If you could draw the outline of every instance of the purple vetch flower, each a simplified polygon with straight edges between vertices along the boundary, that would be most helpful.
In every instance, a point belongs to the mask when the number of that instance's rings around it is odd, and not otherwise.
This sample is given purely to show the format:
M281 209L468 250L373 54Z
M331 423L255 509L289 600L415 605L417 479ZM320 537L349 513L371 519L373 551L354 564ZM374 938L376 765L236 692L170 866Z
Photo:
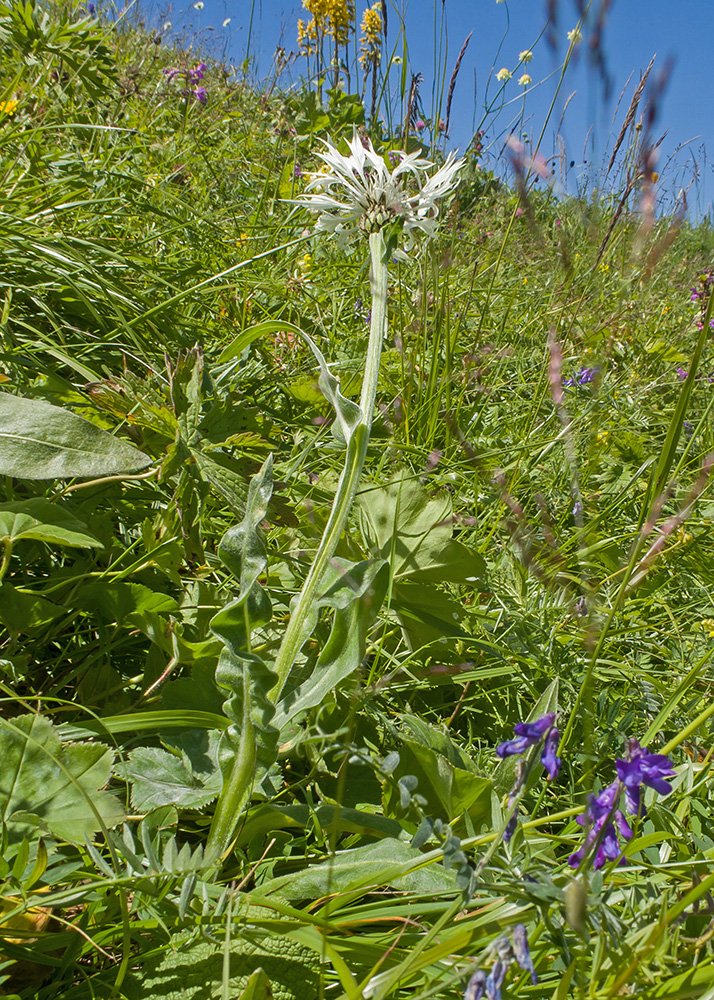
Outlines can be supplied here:
M501 1000L501 993L502 987L508 967L508 963L497 958L494 963L488 976L485 983L485 994L488 1000Z
M533 961L530 954L526 928L523 924L517 924L513 930L513 949L516 960L521 969L530 973L531 981L533 985L537 984L538 980Z
M595 366L591 367L581 367L580 371L570 378L563 380L563 387L573 388L576 386L581 386L593 382L600 371L600 366Z
M557 777L561 764L561 759L557 756L557 752L559 740L559 731L555 725L547 733L541 756L541 762L548 775L548 781L552 781Z
M679 366L676 370L677 378L683 382L688 377L689 371Z
M91 2L90 2L88 3L87 4L87 12L88 12L90 16L94 16L96 9L95 4Z
M486 973L480 969L476 969L468 983L464 995L464 1000L479 1000L483 997L486 981Z
M192 92L195 99L196 99L201 103L205 105L207 102L207 91L205 87L202 86L197 88Z
M297 165L294 168L293 175L295 179L300 179L298 178L302 177L303 172L299 164L295 164Z
M520 754L543 739L554 723L555 713L550 712L545 714L532 723L517 723L514 727L515 739L501 743L496 749L497 755L502 758L513 755Z
M591 796L586 812L576 817L576 821L587 830L585 842L581 848L569 857L570 867L578 867L589 852L592 846L597 845L592 865L595 870L600 868L609 860L615 860L622 857L622 851L617 835L618 831L624 840L631 840L633 832L618 805L622 788L621 783L617 779L596 796Z
M672 776L674 772L669 758L665 755L652 753L641 747L635 738L629 741L628 759L619 759L615 761L618 777L624 786L627 810L635 816L641 812L641 785L650 787L662 795L668 795L672 790L671 783L664 779Z

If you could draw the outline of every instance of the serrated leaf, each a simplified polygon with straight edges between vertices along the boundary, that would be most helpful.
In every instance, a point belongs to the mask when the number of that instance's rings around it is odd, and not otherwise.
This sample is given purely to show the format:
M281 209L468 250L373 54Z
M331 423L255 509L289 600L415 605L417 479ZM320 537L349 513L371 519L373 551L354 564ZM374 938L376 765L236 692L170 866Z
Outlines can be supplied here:
M0 391L0 473L20 478L41 479L91 477L133 472L150 464L151 459L142 452L87 420L71 412L40 400L30 399Z
M50 721L39 715L27 715L0 721L0 819L7 827L11 841L48 832L59 838L77 844L85 842L104 826L109 828L122 821L124 813L120 802L109 792L101 790L111 777L113 754L108 748L97 742L63 746L56 729Z
M177 745L173 752L155 747L141 747L129 754L126 763L117 768L121 776L132 783L131 800L133 808L143 813L154 808L172 804L180 808L200 809L213 800L219 793L222 781L217 759L219 734L194 731L194 737L189 741L188 748Z

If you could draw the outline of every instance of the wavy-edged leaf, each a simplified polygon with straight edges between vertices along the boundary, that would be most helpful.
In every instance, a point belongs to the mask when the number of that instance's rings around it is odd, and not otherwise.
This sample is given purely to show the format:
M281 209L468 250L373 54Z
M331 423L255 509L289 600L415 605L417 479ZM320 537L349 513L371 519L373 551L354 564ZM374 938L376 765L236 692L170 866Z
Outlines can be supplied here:
M288 691L278 706L273 723L280 729L300 713L319 704L359 667L364 657L367 634L384 599L389 582L388 565L384 560L366 560L356 563L335 558L325 581L327 585L322 595L315 603L314 613L325 607L335 609L330 634L311 674L295 689Z

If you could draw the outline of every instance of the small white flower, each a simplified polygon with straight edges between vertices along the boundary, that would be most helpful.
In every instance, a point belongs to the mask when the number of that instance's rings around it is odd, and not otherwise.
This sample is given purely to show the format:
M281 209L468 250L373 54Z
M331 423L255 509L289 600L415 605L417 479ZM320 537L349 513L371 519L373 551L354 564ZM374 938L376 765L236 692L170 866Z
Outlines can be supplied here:
M567 32L567 36L568 40L574 45L580 43L582 40L582 34L579 28L577 27Z
M193 4L194 9L200 11L204 8L204 4L203 0L197 0L199 1Z
M419 230L430 237L434 234L438 216L437 202L455 189L459 172L464 162L451 152L441 167L433 174L427 173L434 164L415 153L392 152L391 157L399 160L391 171L369 141L364 144L356 134L348 145L351 154L343 155L331 142L325 141L325 151L319 154L325 165L321 172L312 174L306 189L307 193L295 201L320 214L315 228L344 238L356 232L367 234L378 231L393 222L401 222L409 245L414 231ZM417 183L416 193L409 194L406 184L410 174Z
M496 79L500 82L504 82L512 78L512 74L505 66L496 73Z
M533 58L533 54L531 50L524 50L519 53L519 62L526 64L530 62Z
M227 27L230 22L231 22L231 18L227 17L222 23L223 28Z
M532 82L531 76L525 72L519 79L518 82L519 85L524 87L528 85Z
M170 21L166 21L163 26L163 30L166 32L170 31L172 27L172 23Z

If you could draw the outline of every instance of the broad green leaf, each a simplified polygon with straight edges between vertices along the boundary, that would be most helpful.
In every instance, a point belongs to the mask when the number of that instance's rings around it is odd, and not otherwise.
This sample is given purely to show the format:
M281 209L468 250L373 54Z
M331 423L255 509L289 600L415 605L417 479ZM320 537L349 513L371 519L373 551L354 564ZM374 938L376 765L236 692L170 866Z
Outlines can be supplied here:
M491 780L454 765L444 756L432 748L411 740L404 740L399 746L400 762L393 775L396 780L409 774L415 776L418 781L415 791L426 800L425 811L427 815L452 822L467 813L475 830L491 820L491 791L493 786ZM391 782L385 786L385 812L390 815L400 814L399 794L395 784Z
M419 866L424 854L402 841L389 838L363 847L341 851L324 863L282 876L262 884L259 889L261 895L266 896L275 893L289 901L313 900L335 893L345 893L357 890L371 890L387 887L411 893L429 893L454 892L456 884L454 871L435 864Z
M319 954L289 936L289 927L299 925L283 922L275 932L258 937L257 929L252 929L251 940L235 937L231 940L227 965L229 996L239 998L259 969L269 978L272 989L273 1000L314 1000L319 994ZM223 995L220 988L224 981L224 943L184 936L173 939L171 947L159 961L147 961L135 979L140 1000L206 1000Z
M17 589L4 580L0 585L0 622L13 634L30 634L37 629L42 628L57 618L67 613L67 609L61 606L56 605L35 594L25 592Z
M150 464L151 459L137 449L87 420L73 413L40 400L30 399L0 391L0 473L20 478L41 479L84 477L96 477L133 472Z
M255 838L270 834L279 829L294 830L304 830L310 827L316 818L322 830L328 833L335 831L358 833L372 837L386 837L398 839L401 832L401 826L398 821L383 816L377 813L370 813L349 807L324 804L313 810L305 805L277 806L261 803L250 811L239 832L238 845L247 845Z
M485 564L483 558L453 538L454 520L451 495L445 491L432 497L419 481L402 472L385 489L364 489L357 501L360 530L366 545L374 555L389 561L394 580L410 579L416 582L473 582L485 578Z
M4 539L14 543L22 539L33 539L62 546L86 548L99 548L103 547L101 542L87 531L86 525L72 515L60 504L47 501L40 498L0 505L0 541Z
M170 596L151 589L142 584L131 582L103 582L88 584L81 588L75 598L76 605L86 610L96 610L109 621L120 623L133 615L176 611L178 606L176 600Z
M11 840L48 833L72 843L83 843L103 827L109 828L122 821L124 813L118 798L102 789L111 776L113 756L111 750L98 743L62 744L56 729L50 721L39 715L27 715L0 721L0 819L7 826Z

